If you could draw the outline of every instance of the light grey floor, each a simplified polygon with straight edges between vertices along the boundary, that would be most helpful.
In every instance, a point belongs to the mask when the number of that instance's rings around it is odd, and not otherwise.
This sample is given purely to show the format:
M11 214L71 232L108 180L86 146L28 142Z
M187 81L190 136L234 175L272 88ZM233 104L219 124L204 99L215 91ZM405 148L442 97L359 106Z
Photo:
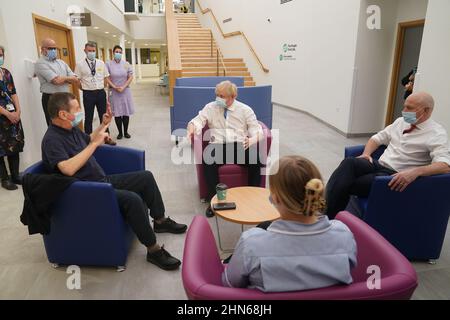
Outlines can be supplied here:
M126 272L118 273L112 268L82 268L82 289L73 291L67 290L66 283L68 276L65 269L52 269L47 261L41 236L28 236L27 229L18 222L23 203L22 191L8 192L0 188L0 299L186 299L181 280L181 271L167 272L161 270L145 261L145 248L136 242L130 254ZM168 215L180 222L188 224L196 214L203 214L205 206L199 202L195 169L192 165L176 166L172 164L170 156L173 145L170 134L168 97L159 95L159 89L155 91L151 80L134 86L133 90L137 113L132 117L130 133L133 139L120 141L119 145L132 147L146 150L146 166L156 177L164 198ZM279 107L274 109L274 128L280 128L280 155L300 154L309 158L317 164L326 180L341 160L344 146L364 143L367 139L347 139L315 120L301 113ZM440 261L434 266L426 264L414 264L419 276L420 284L414 295L414 299L450 299L450 237L447 236ZM158 235L159 242L165 245L169 252L181 258L184 244L184 235ZM240 236L240 226L222 222L221 227L225 247L232 247ZM117 135L116 127L112 125L112 134ZM209 220L214 228L213 220Z

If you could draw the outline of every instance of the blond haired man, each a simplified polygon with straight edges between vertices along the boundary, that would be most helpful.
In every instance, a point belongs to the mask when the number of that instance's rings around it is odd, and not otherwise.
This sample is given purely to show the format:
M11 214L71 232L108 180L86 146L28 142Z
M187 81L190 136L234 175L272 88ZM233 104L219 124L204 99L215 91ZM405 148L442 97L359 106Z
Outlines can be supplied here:
M199 113L199 115L190 122L187 129L188 133L188 139L191 139L194 134L201 134L203 128L208 125L210 132L210 145L207 152L204 152L203 159L205 171L205 177L208 188L208 201L210 201L216 192L216 186L219 182L218 170L220 165L229 164L237 164L246 166L248 169L248 185L253 186L260 186L261 180L260 172L261 164L258 154L257 147L257 143L263 136L263 131L261 126L258 121L254 112L250 107L236 100L238 93L237 86L229 81L225 81L217 85L216 90L216 100L206 105ZM213 213L209 205L206 211L206 216L212 217Z

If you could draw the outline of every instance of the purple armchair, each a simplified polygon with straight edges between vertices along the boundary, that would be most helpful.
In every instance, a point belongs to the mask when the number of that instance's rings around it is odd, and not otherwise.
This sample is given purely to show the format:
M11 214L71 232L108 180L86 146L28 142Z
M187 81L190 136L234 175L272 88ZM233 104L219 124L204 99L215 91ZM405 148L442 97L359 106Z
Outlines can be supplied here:
M197 175L199 186L200 199L206 199L208 196L208 190L204 174L204 168L202 162L202 154L209 142L209 140L205 134L209 129L206 125L202 132L202 136L196 135L193 142L195 158L196 159ZM231 165L223 165L219 167L219 181L225 184L230 188L247 186L248 182L248 173L246 168L242 166L233 164ZM263 150L268 152L265 154L266 158L262 163L266 163L266 160L269 153L272 141L272 135L270 130L263 122L259 122L263 129L264 135L263 144L259 143ZM266 187L266 181L265 176L261 176L261 187Z
M207 219L201 216L196 216L190 226L186 239L183 258L182 277L184 288L189 299L194 300L367 300L372 299L391 300L405 300L410 299L417 285L417 275L409 261L371 227L358 218L347 212L342 212L335 218L346 224L354 234L358 249L357 266L352 272L354 282L350 285L338 285L328 288L306 291L279 293L264 293L258 290L222 287L221 276L224 269L218 253L214 237ZM369 290L367 284L367 279L372 275L368 273L368 267L373 265L381 267L381 289Z

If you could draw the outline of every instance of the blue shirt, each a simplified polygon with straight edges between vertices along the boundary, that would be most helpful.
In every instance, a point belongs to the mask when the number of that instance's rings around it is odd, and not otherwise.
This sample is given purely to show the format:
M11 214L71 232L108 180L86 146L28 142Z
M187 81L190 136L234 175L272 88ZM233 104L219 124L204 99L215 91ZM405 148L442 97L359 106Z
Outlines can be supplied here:
M328 217L323 216L314 224L310 225L284 220L276 221L266 230L254 228L243 233L237 245L233 256L222 276L223 286L258 289L264 292L285 292L307 290L332 286L340 283L349 284L353 281L350 272L352 267L356 266L357 247L353 235L346 225L337 220L329 221Z
M78 127L68 130L51 124L44 136L41 147L43 162L48 172L62 174L57 166L60 162L68 160L76 156L86 148L90 142L90 136L81 131ZM93 155L91 156L84 166L73 176L76 178L84 181L105 182L106 176L103 170L97 162Z

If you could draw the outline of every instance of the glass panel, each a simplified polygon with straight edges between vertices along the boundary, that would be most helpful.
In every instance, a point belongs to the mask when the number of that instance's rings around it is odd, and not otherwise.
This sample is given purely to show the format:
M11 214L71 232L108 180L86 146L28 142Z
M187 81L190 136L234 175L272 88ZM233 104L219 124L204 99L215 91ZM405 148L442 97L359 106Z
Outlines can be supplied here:
M160 14L164 14L165 12L165 0L138 0L138 10L139 14L145 15Z

